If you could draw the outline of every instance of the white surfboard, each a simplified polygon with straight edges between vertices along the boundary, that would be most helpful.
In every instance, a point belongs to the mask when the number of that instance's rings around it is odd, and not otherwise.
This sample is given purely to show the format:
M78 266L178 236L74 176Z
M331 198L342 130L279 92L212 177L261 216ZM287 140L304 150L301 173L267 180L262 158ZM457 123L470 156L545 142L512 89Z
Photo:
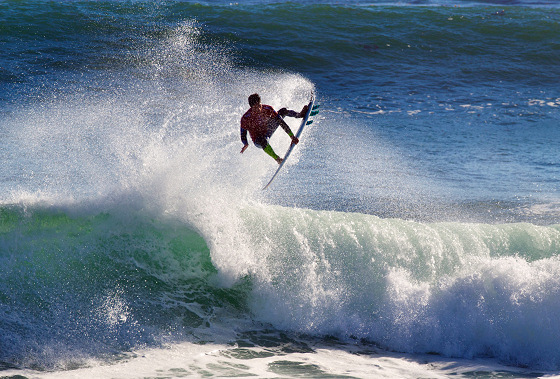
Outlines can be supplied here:
M295 132L295 136L298 140L305 126L310 124L314 121L310 120L311 115L314 115L318 114L317 107L314 107L314 96L312 93L311 97L306 115L304 116L302 121L296 133ZM269 187L282 168L287 159L296 145L291 144L284 157L282 162L270 180L263 188L263 190Z

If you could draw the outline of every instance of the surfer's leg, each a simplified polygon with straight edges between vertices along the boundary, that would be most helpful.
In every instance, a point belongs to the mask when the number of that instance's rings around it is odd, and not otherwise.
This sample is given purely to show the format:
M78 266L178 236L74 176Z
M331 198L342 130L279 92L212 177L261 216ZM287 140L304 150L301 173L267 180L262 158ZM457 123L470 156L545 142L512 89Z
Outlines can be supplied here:
M283 108L278 111L279 115L281 115L283 119L284 117L303 118L306 114L308 109L308 105L306 105L302 108L301 112L297 112L293 110L288 110L287 108Z
M294 135L287 123L281 119L278 119L279 122L278 123L287 134L291 137L295 136Z
M270 145L265 137L257 137L254 142L255 146L262 149L269 155L276 160L279 165L282 161L282 157L281 159L274 151Z
M268 124L267 128L268 126L266 137L269 139L280 125L284 131L291 137L294 137L294 135L287 123L282 119L281 118L277 118L273 120L271 120Z
M278 113L282 118L287 117L298 117L299 113L293 110L288 110L287 108L283 108L279 110Z
M281 158L275 153L269 143L267 145L263 150L269 155L275 159L278 164L282 163L283 159Z

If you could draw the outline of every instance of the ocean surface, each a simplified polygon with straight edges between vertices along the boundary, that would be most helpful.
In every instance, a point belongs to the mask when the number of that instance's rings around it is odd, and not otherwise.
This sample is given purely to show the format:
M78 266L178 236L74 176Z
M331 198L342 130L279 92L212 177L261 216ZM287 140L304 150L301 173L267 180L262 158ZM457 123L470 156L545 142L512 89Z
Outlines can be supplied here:
M560 376L560 4L553 0L267 1L84 1L0 0L0 378L56 378L303 377L326 378L533 378ZM262 190L278 165L254 145L240 155L239 122L254 91L273 107L300 110L314 92L321 109L270 189ZM290 140L281 129L270 142L279 154L286 150ZM288 119L294 129L299 121Z

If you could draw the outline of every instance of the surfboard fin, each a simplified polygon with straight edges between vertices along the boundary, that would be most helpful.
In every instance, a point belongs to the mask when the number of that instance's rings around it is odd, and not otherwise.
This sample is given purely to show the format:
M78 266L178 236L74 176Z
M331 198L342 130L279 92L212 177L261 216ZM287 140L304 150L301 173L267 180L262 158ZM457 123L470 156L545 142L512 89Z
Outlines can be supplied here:
M318 104L313 105L313 106L309 115L310 117L315 116L319 113L319 109L320 105ZM309 125L313 123L313 120L310 120L306 122L306 125Z

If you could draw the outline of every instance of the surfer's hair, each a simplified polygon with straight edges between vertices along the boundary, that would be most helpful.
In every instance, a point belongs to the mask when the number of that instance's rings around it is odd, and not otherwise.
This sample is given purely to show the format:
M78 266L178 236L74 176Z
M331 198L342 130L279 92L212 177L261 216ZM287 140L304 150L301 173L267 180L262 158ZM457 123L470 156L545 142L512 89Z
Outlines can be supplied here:
M255 94L250 95L248 99L249 104L251 107L260 103L261 101L261 99L259 95L255 93Z

